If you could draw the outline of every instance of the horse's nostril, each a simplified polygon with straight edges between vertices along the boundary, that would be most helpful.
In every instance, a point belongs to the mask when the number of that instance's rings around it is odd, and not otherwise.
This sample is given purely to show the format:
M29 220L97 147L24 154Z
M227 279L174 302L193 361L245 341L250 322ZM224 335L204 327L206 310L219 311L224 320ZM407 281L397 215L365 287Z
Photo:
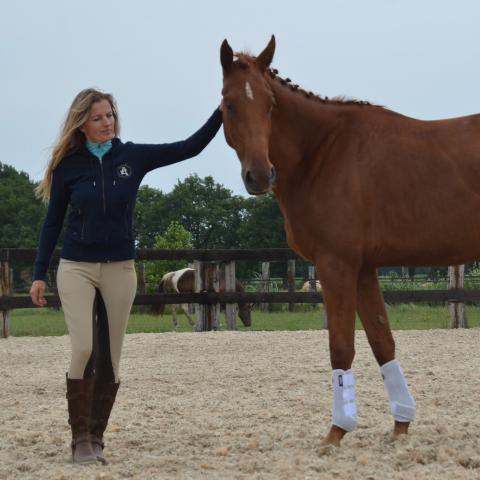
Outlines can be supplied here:
M257 170L243 170L242 177L249 193L254 194L259 194L266 193L273 185L275 177L275 169L271 166L266 166L262 168Z

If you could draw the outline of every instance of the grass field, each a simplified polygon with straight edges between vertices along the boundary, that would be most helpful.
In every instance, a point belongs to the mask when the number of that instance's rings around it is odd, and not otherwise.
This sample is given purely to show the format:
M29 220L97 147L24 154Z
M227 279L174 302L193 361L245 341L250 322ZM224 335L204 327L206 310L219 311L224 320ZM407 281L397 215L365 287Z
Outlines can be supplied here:
M281 310L278 304L275 308L279 310L268 313L262 313L256 310L252 311L252 327L248 330L311 330L322 329L324 315L323 306L316 307L297 305L297 311L291 313ZM11 312L10 334L14 336L50 336L63 335L67 333L62 312L51 309L18 309ZM424 329L447 328L449 324L449 311L447 306L431 306L415 304L400 304L388 308L390 322L393 329L405 330L410 329ZM127 333L157 333L174 331L171 315L167 314L162 317L154 317L150 315L138 313L135 308L131 315ZM466 306L466 314L469 327L480 327L480 308L476 306ZM193 331L184 315L178 315L179 325L178 332L187 331ZM239 330L247 330L239 321ZM223 314L220 320L223 327L225 322ZM361 325L357 318L357 328L361 329Z

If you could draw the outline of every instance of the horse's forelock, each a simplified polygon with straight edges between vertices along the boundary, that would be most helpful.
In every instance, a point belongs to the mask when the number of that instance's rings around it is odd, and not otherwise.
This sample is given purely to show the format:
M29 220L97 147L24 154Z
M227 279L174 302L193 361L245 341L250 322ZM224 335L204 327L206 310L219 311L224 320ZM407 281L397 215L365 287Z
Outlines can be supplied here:
M249 70L250 68L255 66L255 58L254 56L244 52L239 52L235 54L234 60L233 67L242 70Z

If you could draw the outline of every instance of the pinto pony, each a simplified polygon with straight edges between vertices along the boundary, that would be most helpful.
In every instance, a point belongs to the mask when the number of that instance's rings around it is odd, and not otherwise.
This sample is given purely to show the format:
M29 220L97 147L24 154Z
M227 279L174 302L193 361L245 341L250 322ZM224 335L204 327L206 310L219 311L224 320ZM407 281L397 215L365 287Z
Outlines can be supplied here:
M169 272L162 277L159 286L159 293L165 293L171 292L178 293L193 293L195 290L195 271L191 268L185 268L180 270ZM238 302L238 314L243 324L247 327L251 327L251 304L244 302ZM165 305L151 307L151 313L155 315L163 315ZM225 292L225 276L224 272L220 272L219 285L220 292ZM190 316L187 305L182 305L182 308L191 326L195 323ZM176 306L172 304L172 320L176 329L179 326L176 318ZM245 292L243 285L236 279L236 292Z
M292 249L315 265L321 284L329 322L329 340L333 382L332 425L323 443L338 445L345 434L356 427L355 379L351 369L354 355L355 311L359 314L369 342L384 379L394 420L394 435L406 433L415 415L415 405L399 363L395 358L395 346L377 276L377 267L399 265L453 265L480 259L480 115L433 121L417 120L369 103L341 98L326 99L306 91L278 75L278 71L270 68L276 46L273 35L266 48L256 57L244 53L234 54L226 39L222 44L220 53L223 76L222 106L225 138L241 160L243 183L250 194L257 195L273 191L284 217L287 240Z
M302 292L321 292L322 290L321 284L319 280L316 280L314 284L312 284L312 281L305 281L300 290Z

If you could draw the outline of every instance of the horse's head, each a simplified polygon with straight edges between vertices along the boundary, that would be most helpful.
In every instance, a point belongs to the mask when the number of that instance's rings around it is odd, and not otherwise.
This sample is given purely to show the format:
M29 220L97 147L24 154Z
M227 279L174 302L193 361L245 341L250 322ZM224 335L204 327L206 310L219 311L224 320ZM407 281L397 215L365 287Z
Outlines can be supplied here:
M242 165L242 177L248 193L256 195L266 193L272 188L275 178L275 169L269 159L269 140L271 129L271 114L275 104L275 98L267 80L267 70L273 58L275 47L275 39L273 35L269 43L259 56L255 58L245 54L238 54L236 60L230 46L226 39L221 45L221 62L223 70L223 96L222 107L225 137L227 142L237 153Z
M251 312L253 304L247 303L243 304L239 304L239 310L238 314L242 322L246 327L250 327L252 323L251 318Z

